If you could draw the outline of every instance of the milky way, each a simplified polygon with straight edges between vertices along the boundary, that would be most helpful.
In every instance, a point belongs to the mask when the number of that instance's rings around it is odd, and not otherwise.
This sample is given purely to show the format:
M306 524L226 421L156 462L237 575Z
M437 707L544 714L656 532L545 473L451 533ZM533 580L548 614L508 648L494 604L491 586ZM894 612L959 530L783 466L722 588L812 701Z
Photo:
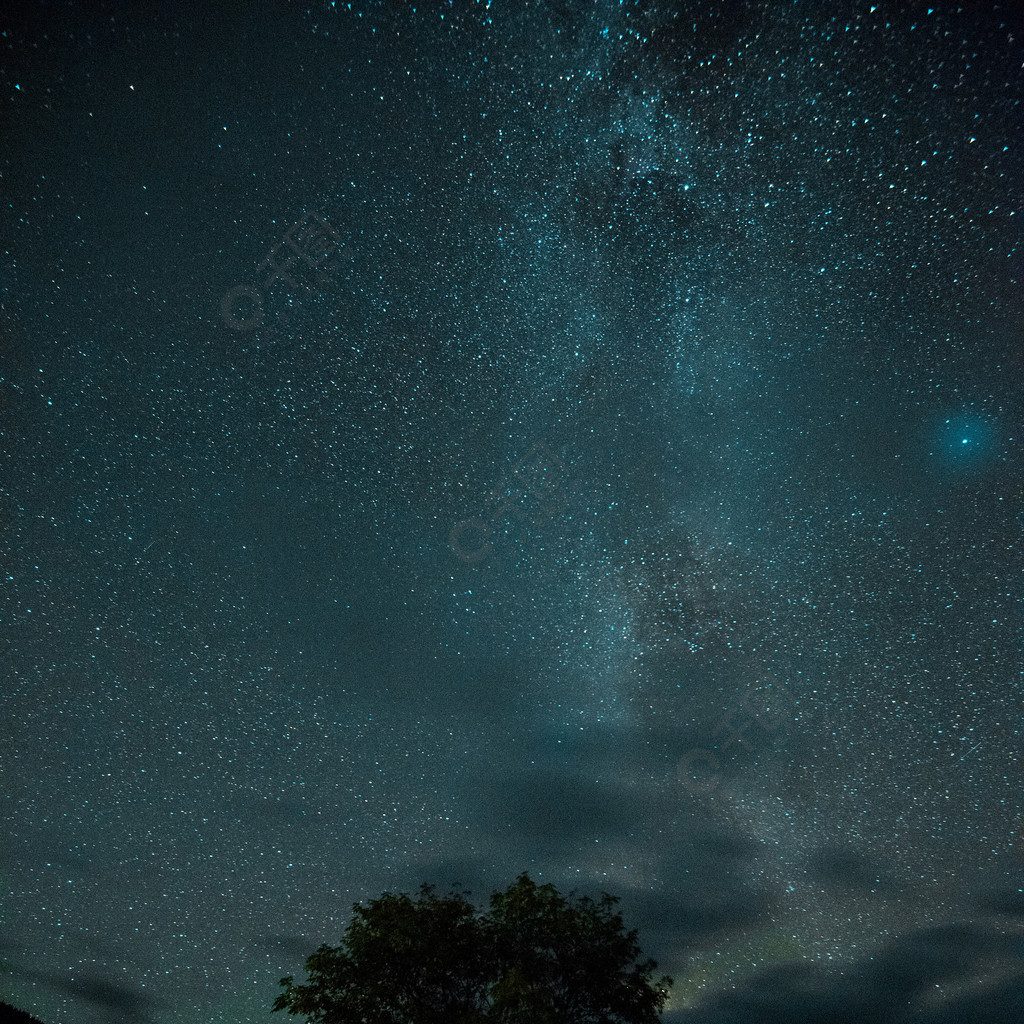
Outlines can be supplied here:
M6 104L2 371L3 729L3 999L49 1022L265 1020L278 987L321 942L338 943L355 901L458 881L480 902L524 871L567 890L614 893L643 946L676 981L665 1021L813 1020L807 1007L841 1006L860 1020L959 1020L1022 996L1021 539L1020 137L1021 25L1008 6L492 2L136 9L71 3L15 22L3 36Z

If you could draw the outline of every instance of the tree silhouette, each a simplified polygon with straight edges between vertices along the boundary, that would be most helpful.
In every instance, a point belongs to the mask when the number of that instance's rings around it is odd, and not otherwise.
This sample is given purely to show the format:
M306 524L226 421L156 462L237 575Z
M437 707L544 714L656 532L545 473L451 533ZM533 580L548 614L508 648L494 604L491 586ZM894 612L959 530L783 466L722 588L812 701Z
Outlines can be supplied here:
M621 916L612 910L619 899L604 892L599 900L561 896L553 885L536 886L524 872L505 892L492 894L489 913L479 912L458 892L438 898L432 885L422 885L418 899L386 893L366 906L354 905L354 916L339 947L320 946L306 961L307 985L295 985L291 976L283 979L272 1010L306 1015L310 1024L656 1024L673 979L650 980L656 961L641 961L636 930L625 933Z
M4 1002L0 1002L0 1024L41 1024L40 1020L24 1011L16 1008Z

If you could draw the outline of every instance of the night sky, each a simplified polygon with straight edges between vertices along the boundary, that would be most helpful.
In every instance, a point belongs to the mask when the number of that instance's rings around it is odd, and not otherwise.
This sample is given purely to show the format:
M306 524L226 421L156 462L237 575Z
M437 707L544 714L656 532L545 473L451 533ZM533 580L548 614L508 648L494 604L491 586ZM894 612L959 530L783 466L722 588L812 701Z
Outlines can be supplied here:
M645 952L676 980L665 1024L727 1024L754 1019L953 1022L1024 1017L1023 659L1024 431L1021 222L1024 25L1016 4L573 2L148 3L42 3L1 23L0 689L0 997L51 1024L267 1023L278 986L321 942L338 943L357 900L457 881L480 905L522 873L579 894L613 893Z

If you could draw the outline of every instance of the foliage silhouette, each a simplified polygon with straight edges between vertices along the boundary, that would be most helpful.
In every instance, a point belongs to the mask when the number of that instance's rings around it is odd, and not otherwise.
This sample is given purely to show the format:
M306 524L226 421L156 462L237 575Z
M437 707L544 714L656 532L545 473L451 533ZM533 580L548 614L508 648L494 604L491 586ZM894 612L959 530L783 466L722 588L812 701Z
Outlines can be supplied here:
M438 897L432 885L421 885L419 899L385 893L365 907L358 904L340 947L321 946L306 960L307 984L295 985L292 977L283 978L272 1010L306 1015L310 1024L656 1024L673 980L667 976L652 984L653 960L637 961L641 953L635 930L625 933L621 916L612 910L619 899L604 892L599 900L561 896L553 885L536 886L525 872L504 892L491 895L489 912L479 912L459 893Z
M43 1024L38 1019L24 1011L10 1005L4 1002L0 1002L0 1024Z

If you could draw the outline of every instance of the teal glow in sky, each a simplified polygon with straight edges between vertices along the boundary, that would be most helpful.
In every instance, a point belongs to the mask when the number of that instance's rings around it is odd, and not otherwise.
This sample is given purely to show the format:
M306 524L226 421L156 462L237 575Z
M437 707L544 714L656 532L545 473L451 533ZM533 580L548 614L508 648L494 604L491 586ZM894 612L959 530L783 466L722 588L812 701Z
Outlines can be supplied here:
M989 467L996 454L997 433L994 422L988 417L972 412L946 416L933 433L933 449L930 454L938 459L942 468L957 473L973 473Z

